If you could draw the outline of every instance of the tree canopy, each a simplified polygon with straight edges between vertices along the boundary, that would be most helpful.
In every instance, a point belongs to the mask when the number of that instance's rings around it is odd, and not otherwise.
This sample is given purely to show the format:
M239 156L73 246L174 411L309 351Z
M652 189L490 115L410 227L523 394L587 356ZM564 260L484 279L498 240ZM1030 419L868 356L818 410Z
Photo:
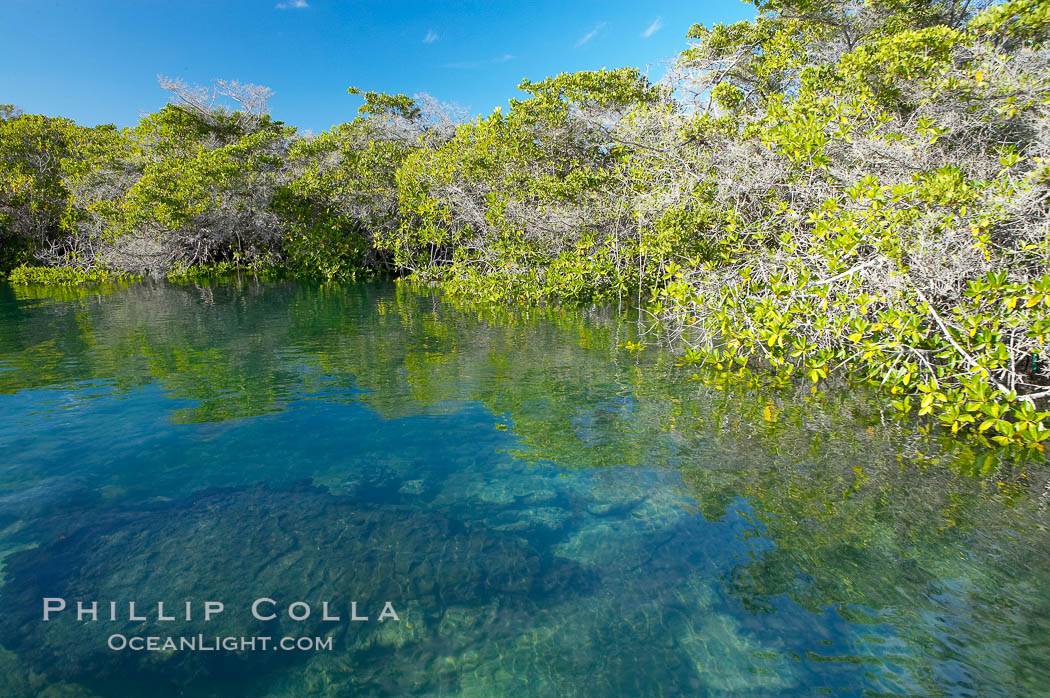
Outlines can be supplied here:
M688 43L657 82L633 68L579 72L520 82L522 97L488 115L465 121L461 112L430 97L348 89L364 100L356 119L314 136L269 117L267 88L225 80L205 88L162 77L172 102L131 129L89 128L0 105L0 269L29 280L26 262L89 270L179 275L210 267L274 269L331 280L388 272L440 283L450 292L493 301L627 302L643 308L680 342L684 364L746 382L842 379L877 385L900 415L919 415L987 443L1040 451L1048 430L1050 298L1050 5L1042 1L758 0L753 21L689 28Z

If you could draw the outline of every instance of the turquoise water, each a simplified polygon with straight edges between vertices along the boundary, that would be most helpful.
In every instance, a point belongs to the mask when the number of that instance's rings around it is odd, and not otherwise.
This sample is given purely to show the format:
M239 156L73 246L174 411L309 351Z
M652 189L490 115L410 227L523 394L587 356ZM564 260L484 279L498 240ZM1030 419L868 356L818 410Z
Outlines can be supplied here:
M1046 466L1004 460L946 444L880 412L870 397L855 390L801 387L780 393L694 381L669 351L620 349L639 329L610 310L499 310L448 301L433 293L382 283L336 287L246 281L211 285L147 284L82 292L0 288L0 696L291 696L392 695L511 696L1050 695L1050 541ZM198 637L330 638L332 648L141 651L110 649L112 637ZM249 609L256 598L273 599L277 618L256 621ZM75 601L99 601L100 620L76 622ZM65 598L69 607L43 622L43 598ZM285 612L295 601L311 605L310 617L295 622ZM204 622L204 601L221 601L224 611ZM377 618L388 601L399 620ZM178 617L158 621L157 602ZM128 619L131 600L147 620ZM350 602L369 619L351 622ZM322 619L325 601L339 621Z

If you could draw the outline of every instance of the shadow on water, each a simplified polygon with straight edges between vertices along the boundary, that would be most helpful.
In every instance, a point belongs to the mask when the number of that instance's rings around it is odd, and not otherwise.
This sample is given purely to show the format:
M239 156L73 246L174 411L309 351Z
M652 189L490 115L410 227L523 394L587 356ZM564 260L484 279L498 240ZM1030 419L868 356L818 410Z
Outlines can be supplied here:
M449 301L432 292L386 283L344 286L245 282L209 285L149 284L53 297L36 288L0 291L0 561L5 581L0 590L0 695L36 695L48 689L72 695L821 695L1048 695L1050 690L1050 534L1047 467L977 450L888 417L865 391L834 388L773 391L693 381L669 351L623 351L638 327L606 309L498 309ZM333 652L112 652L105 642L112 634L332 636ZM42 596L151 604L220 599L227 609L212 621L76 623L68 611L47 624L39 619ZM307 621L254 622L247 608L260 596L313 604ZM352 600L377 613L388 599L402 621L348 622ZM320 621L319 603L343 604L340 622Z

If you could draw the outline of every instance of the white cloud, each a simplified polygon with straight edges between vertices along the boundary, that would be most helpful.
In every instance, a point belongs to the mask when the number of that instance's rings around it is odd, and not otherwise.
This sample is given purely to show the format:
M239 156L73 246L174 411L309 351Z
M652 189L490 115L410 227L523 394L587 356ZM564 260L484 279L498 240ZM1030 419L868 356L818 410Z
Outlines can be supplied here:
M430 29L427 33L425 37L423 38L422 43L427 44L432 43L438 40L439 36L434 30Z
M511 54L507 53L500 56L487 60L482 60L464 61L448 63L443 64L442 67L448 69L476 69L488 64L496 64L509 62L516 57Z
M308 8L310 4L305 0L289 0L286 2L279 2L275 7L278 9L301 9Z
M578 40L575 47L580 47L587 43L596 36L599 32L606 24L606 22L602 22L597 25L593 29Z
M661 29L664 25L661 17L657 17L640 35L643 38L648 38Z

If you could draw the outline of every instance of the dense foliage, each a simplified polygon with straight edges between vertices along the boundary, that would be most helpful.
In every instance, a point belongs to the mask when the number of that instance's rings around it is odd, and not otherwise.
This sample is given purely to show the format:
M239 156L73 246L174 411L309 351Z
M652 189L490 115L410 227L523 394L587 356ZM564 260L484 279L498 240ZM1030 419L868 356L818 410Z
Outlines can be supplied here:
M266 88L220 82L210 91L163 79L175 99L132 129L92 128L0 107L0 271L34 260L44 265L187 276L204 267L274 269L334 280L387 270L441 283L451 292L502 302L621 300L643 308L688 347L681 363L747 384L840 378L879 386L899 413L929 416L980 441L1039 451L1050 434L1050 413L1042 411L1050 389L1050 92L1050 4L1036 0L991 4L957 0L759 0L754 21L689 29L690 43L657 84L633 69L591 71L520 83L525 97L471 122L430 98L349 90L365 99L358 118L315 136L303 135L265 114Z

